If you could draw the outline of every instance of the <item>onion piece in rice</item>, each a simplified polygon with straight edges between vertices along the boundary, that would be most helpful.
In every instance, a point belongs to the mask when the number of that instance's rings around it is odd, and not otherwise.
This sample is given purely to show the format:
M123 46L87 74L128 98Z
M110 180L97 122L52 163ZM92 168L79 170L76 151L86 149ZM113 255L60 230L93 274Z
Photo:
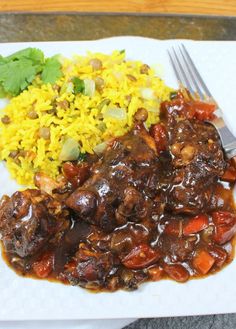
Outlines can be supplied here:
M154 94L154 90L150 88L142 88L140 89L141 97L144 99L148 100L152 100L156 98Z
M78 142L72 138L67 138L64 143L61 150L59 157L59 160L62 161L68 161L77 160L80 154L80 146Z
M86 79L88 78L84 79L84 87L85 85L84 93L86 96L93 97L95 92L95 81L91 79Z
M106 141L107 142L103 142L97 145L93 148L93 150L97 155L101 155L106 149L108 145L108 142Z
M104 110L103 115L104 118L109 119L125 120L127 116L126 110L124 108L116 107L109 107Z

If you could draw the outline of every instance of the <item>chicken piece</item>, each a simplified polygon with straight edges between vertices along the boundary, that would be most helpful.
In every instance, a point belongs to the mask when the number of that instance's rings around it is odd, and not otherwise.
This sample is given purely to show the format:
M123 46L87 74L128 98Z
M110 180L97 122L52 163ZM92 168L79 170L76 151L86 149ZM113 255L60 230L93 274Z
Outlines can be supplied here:
M65 270L63 276L72 284L80 285L87 288L92 289L96 289L101 288L106 286L106 283L109 278L116 273L119 264L119 260L110 252L102 252L90 247L86 243L81 243L78 250L75 255L72 261L65 265Z
M36 187L42 192L48 194L58 201L63 203L64 201L68 196L74 189L72 185L67 178L62 175L58 176L57 180L53 179L48 175L44 173L40 172L37 172L34 177L34 182ZM66 162L65 165L67 164Z
M58 274L62 272L64 268L64 266L68 261L68 257L74 255L79 243L87 241L89 236L94 232L97 227L93 227L87 223L83 221L77 221L67 230L65 231L63 236L62 237L55 250L54 267L54 273ZM96 240L97 244L100 242Z
M166 196L167 210L177 213L186 213L194 214L202 210L213 210L217 202L214 190L214 185L219 177L223 175L226 165L223 152L218 134L215 128L203 120L209 120L214 116L213 112L216 107L207 104L189 99L188 96L178 93L176 97L171 101L162 103L161 108L161 115L165 122L168 133L168 148L171 156L172 174L169 178L169 185L166 189Z
M195 246L196 242L197 242L197 238L193 237L181 237L171 236L171 237L165 234L164 234L160 236L160 237L157 244L157 247L161 250L163 259L167 257L170 259L168 260L174 263L175 262L181 262L186 261L190 258Z
M73 285L79 285L88 289L94 290L101 289L106 289L114 291L121 287L128 290L132 290L137 289L139 284L147 278L145 271L139 270L132 271L132 270L124 268L120 263L119 258L110 252L109 250L102 252L96 247L92 247L85 243L81 243L73 259L65 265L65 271L60 275L64 280L68 280Z
M42 191L50 195L52 195L54 190L61 188L64 184L64 182L59 183L44 173L39 172L35 174L34 180L35 186L39 188Z
M224 173L226 166L224 156L219 137L215 128L211 125L205 122L195 119L191 119L194 113L194 102L192 102L192 107L188 104L182 103L178 106L172 106L170 102L163 105L165 105L162 109L167 120L167 127L169 138L168 143L170 152L172 159L172 177L167 192L167 209L177 213L186 213L195 214L203 209L211 210L214 206L214 185L219 177Z
M115 214L116 220L119 225L125 224L127 222L127 218L133 218L137 220L138 221L143 218L147 217L148 211L150 208L150 202L149 201L144 199L142 193L138 191L134 188L133 187L129 187L125 189L124 193L124 197L121 203L116 210Z
M59 231L69 226L68 214L69 215L68 211L63 209L62 205L47 194L38 190L28 189L24 191L14 193L11 198L4 196L0 204L0 230L1 236L5 249L8 253L13 253L23 257L31 256L36 253L47 243L50 238L55 236Z
M151 229L146 226L142 224L130 223L129 223L123 227L117 229L113 232L110 235L111 239L110 240L110 244L109 249L114 253L115 253L120 256L124 256L128 254L134 248L142 243L149 243L151 239Z
M79 188L72 193L66 201L66 205L75 211L78 217L90 223L98 226L107 232L111 231L116 227L124 224L128 221L138 222L150 214L153 204L148 197L156 188L158 177L158 166L159 160L156 153L155 142L140 122L134 130L122 137L118 138L110 145L101 158L91 169L91 177Z

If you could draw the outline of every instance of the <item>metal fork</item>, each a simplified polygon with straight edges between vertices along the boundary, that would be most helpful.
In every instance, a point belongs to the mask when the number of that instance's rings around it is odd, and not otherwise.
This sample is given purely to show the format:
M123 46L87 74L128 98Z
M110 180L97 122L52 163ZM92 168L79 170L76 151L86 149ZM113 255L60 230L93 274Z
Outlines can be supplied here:
M170 51L168 51L169 57L179 84L180 88L186 87L193 98L202 100L203 101L216 104L217 108L215 112L216 117L212 120L208 122L214 125L218 132L221 140L222 146L225 152L226 156L230 159L236 156L236 138L231 132L224 121L222 112L202 78L186 48L182 43L178 48L178 50L173 49Z

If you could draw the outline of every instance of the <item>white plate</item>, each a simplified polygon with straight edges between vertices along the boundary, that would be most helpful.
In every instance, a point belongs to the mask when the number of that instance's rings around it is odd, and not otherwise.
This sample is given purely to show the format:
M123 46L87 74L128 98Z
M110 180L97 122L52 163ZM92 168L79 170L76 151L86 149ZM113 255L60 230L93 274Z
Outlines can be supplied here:
M144 284L137 291L131 292L120 291L113 293L102 293L94 294L80 288L42 281L22 278L18 276L5 265L1 258L0 263L0 320L71 319L125 318L148 317L175 316L236 312L236 261L217 274L204 279L190 281L184 284L180 284L169 280ZM84 54L87 50L108 53L115 49L126 49L127 57L131 59L139 59L148 64L160 63L163 68L163 77L169 85L176 86L176 81L169 63L166 50L181 41L164 41L135 37L120 37L95 41L77 42L20 43L0 44L0 54L6 55L29 46L41 48L47 56L60 53L66 56L70 56L75 53ZM211 91L218 101L224 112L227 120L236 135L236 93L235 89L236 83L236 42L210 42L182 41L190 52ZM1 164L0 171L0 196L5 193L13 193L18 186L10 180L7 172Z

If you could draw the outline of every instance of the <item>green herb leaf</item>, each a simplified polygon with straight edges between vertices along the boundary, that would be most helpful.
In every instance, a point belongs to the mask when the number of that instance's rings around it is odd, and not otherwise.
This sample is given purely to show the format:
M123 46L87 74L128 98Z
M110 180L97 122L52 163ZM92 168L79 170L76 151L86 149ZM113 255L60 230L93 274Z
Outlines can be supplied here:
M35 76L37 71L37 67L33 66L31 61L27 59L23 58L21 60L17 61L13 61L3 64L0 65L0 82L2 82L2 87L4 88L5 92L10 94L14 96L17 95L27 87L29 83L31 83Z
M5 61L7 62L24 59L28 59L33 62L31 63L34 65L39 65L44 63L44 54L40 49L34 48L27 48L22 50L21 50L11 55L4 58Z
M170 92L170 99L172 100L176 98L178 94L178 92L177 91L174 91Z
M85 153L80 153L77 159L79 162L82 162L86 160L87 154Z
M0 56L0 88L1 86L0 98L1 98L7 95L15 96L28 87L28 86L34 79L37 74L42 73L42 79L44 83L53 83L62 76L61 65L58 59L58 56L54 56L45 60L44 53L40 49L34 48L26 48L6 57Z
M78 77L74 77L72 80L72 81L74 85L74 92L75 94L82 93L83 93L85 89L85 85L83 80L79 79Z
M0 55L0 65L5 63L5 61L4 57Z
M0 98L2 98L6 97L6 93L2 85L0 83Z
M26 88L32 81L35 78L36 74L42 70L42 66L44 63L44 55L42 51L38 49L34 48L26 48L15 53L9 56L5 57L0 56L0 76L1 88L0 99L8 94L15 96L17 95Z
M41 76L44 83L53 83L57 81L62 75L61 69L61 65L58 59L58 56L54 56L52 57L47 59L43 70L42 72L42 76Z

